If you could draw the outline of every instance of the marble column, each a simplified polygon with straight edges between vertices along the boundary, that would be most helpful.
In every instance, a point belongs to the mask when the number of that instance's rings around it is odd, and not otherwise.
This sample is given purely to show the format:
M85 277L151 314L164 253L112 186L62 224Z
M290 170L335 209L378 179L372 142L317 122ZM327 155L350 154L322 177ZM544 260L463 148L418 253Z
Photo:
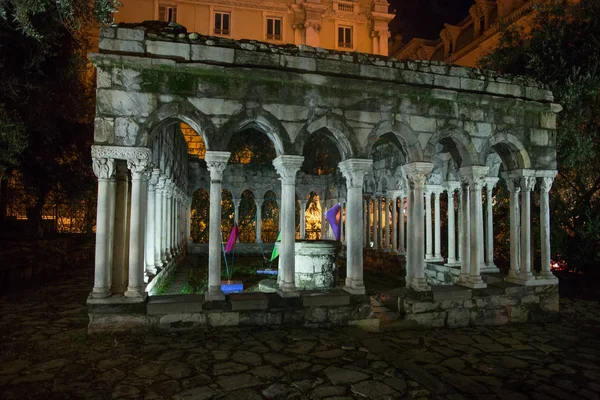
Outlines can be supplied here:
M365 295L365 288L363 280L363 253L361 244L363 228L363 219L361 215L361 205L364 176L370 169L372 164L372 160L364 159L349 159L339 163L339 168L346 180L347 194L347 205L346 214L347 230L346 261L347 274L344 289L347 293Z
M460 188L459 182L451 181L446 182L447 195L448 199L447 203L448 209L448 257L446 265L449 266L455 266L459 265L456 256L456 241L455 239L456 235L455 216L454 195L456 190ZM460 224L460 218L459 221Z
M327 209L326 208L326 201L324 200L320 200L321 211L321 240L325 240L326 238L327 227L326 226L326 213Z
M367 216L367 224L365 228L366 230L366 234L367 242L366 246L370 249L371 248L372 238L372 232L371 228L372 222L372 217L371 213L372 205L372 198L370 195L367 199L367 206L366 210Z
M279 287L277 291L280 296L285 297L299 296L295 283L295 193L296 175L303 162L304 157L295 155L281 155L273 160L273 164L280 178L282 186L281 211L280 215L281 227L281 237L279 261L279 269L281 278Z
M470 244L470 268L468 282L461 281L460 284L472 288L485 288L487 286L481 277L481 252L483 248L483 231L482 189L488 172L488 167L484 166L472 166L468 167L462 167L460 170L461 179L466 179L469 185L469 202L471 206L469 210L470 228L469 236Z
M369 244L368 235L368 203L366 197L363 200L363 248L368 248L368 242Z
M458 221L457 226L458 236L457 263L462 265L463 253L463 245L462 247L463 239L463 230L464 226L463 221L463 200L461 183L458 181L458 193L456 197L457 205L457 219Z
M340 220L341 226L341 231L340 233L341 241L344 245L345 244L347 240L346 235L346 231L347 225L346 227L347 219L347 203L345 199L342 199L341 202L341 211L340 209L341 215L341 222Z
M224 300L225 296L221 289L221 202L222 180L223 174L230 156L230 152L216 151L206 151L205 158L210 175L211 180L210 185L210 200L209 211L210 215L209 222L209 264L208 289L205 295L207 301L218 300Z
M91 294L93 298L102 298L109 297L111 293L109 285L109 268L113 267L109 264L109 254L112 250L109 245L110 243L110 204L112 196L110 182L115 173L115 161L111 158L99 158L93 157L93 170L98 179L97 211L96 230L95 267L94 282L94 286Z
M391 239L392 243L392 252L398 253L398 239L397 235L398 229L398 225L397 202L397 193L393 192L391 197L392 219L391 229L392 229Z
M426 185L424 189L425 197L425 225L426 243L426 247L424 255L425 260L429 260L433 259L433 243L432 220L431 197L432 193L429 185Z
M144 268L144 244L146 205L144 203L144 198L146 171L148 167L148 159L130 159L126 161L131 174L131 194L129 248L129 273L128 286L124 295L128 297L142 297L145 295L143 278Z
M184 244L187 246L188 243L191 243L191 218L192 198L187 196L186 201L186 236Z
M551 271L551 259L550 236L550 219L549 194L556 172L552 171L551 176L541 177L540 180L540 224L541 266L540 277L545 280L550 280L550 283L558 283L557 279Z
M509 212L510 226L510 267L507 279L507 281L516 280L520 271L519 260L520 262L520 223L519 208L520 184L519 180L511 177L505 172L503 176L510 194Z
M399 206L399 254L406 254L405 226L405 220L404 203L406 195L403 191L398 199L400 199Z
M164 179L164 187L162 191L162 219L160 220L161 226L161 258L163 266L167 264L169 259L167 251L167 240L168 218L168 193L170 185L169 179L165 174Z
M492 177L488 177L485 179L486 193L486 212L485 235L485 266L482 268L482 272L500 272L494 261L494 248L493 241L494 243L493 224L493 187L498 183L498 178Z
M534 189L536 182L535 176L523 176L520 181L521 191L521 218L520 265L520 271L517 279L519 284L530 285L535 278L532 273L531 264L531 212L530 207L531 197L531 193Z
M408 181L410 189L410 200L412 200L409 204L410 212L407 230L410 234L409 239L409 247L407 250L407 286L419 291L427 291L431 290L425 278L425 260L423 256L425 252L424 239L424 206L423 202L425 194L425 184L428 176L431 172L433 168L433 164L425 162L417 162L409 164L402 165L402 170ZM410 270L411 277L408 275Z
M300 239L304 240L305 238L306 240L306 208L308 201L306 200L298 200L299 204L300 212Z
M165 186L165 177L161 174L159 169L154 169L159 171L159 176L155 192L155 264L156 268L163 268L163 263L162 239L163 233L163 202Z
M461 263L461 272L457 284L465 286L469 285L470 269L471 269L470 260L470 250L471 244L469 232L470 232L470 212L469 189L469 180L464 177L461 177L461 188L459 197L460 199L459 219L461 228L459 232L460 250L462 252Z
M374 203L374 210L373 214L374 222L374 244L373 249L380 249L381 239L381 233L380 235L381 227L381 197L379 196L375 196Z
M112 269L113 269L111 290L113 294L123 294L126 290L128 271L128 257L127 253L128 247L129 192L129 173L125 161L119 160L115 163L116 169L116 195L115 210L114 233L113 262Z
M444 260L441 253L441 219L440 200L440 196L443 189L440 187L433 191L434 199L434 256L432 260L438 262L443 262Z
M262 213L262 204L263 206L264 199L256 199L255 197L256 211L256 220L255 224L256 234L256 240L255 238L256 243L262 243L261 233Z
M386 193L386 198L382 200L383 209L382 216L382 221L384 225L384 234L385 238L384 243L384 251L389 253L390 249L390 241L391 243L390 236L390 219L389 215L390 201Z
M167 261L170 261L173 257L171 250L172 219L172 198L174 186L173 182L169 179L166 184L166 190L165 188L166 196L166 213L164 217L165 219L165 252Z
M155 207L156 191L156 187L161 172L157 169L154 169L148 183L146 223L146 254L145 258L146 262L146 272L149 276L153 276L157 274L157 270L155 264L155 251L154 247L155 243L155 215L156 211Z
M239 225L239 211L241 200L236 198L234 200L233 198L234 208L234 222Z

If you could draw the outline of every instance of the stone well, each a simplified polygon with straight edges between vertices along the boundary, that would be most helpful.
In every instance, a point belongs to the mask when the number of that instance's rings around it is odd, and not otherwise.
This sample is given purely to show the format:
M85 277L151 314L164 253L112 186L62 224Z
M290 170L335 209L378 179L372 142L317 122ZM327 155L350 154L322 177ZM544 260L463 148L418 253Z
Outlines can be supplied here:
M330 240L297 240L295 244L295 273L296 285L298 289L323 289L336 287L338 282L338 271L336 263L336 259L341 247L341 242Z

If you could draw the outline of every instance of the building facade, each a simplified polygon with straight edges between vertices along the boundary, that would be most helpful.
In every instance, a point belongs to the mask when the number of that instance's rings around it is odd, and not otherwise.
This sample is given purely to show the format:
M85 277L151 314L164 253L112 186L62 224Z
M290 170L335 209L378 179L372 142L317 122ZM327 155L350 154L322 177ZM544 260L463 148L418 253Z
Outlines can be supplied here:
M530 25L534 15L535 6L546 2L549 0L475 0L469 11L469 15L457 25L445 24L439 35L439 39L431 40L420 38L414 38L407 43L398 40L391 46L390 55L401 60L413 60L442 61L463 66L476 67L479 60L484 56L490 53L498 47L501 34L500 26L504 24L526 27Z
M388 13L388 4L386 0L351 0L347 1L329 0L310 0L306 1L278 0L265 1L239 0L228 1L220 0L194 0L190 1L168 0L124 0L123 5L115 15L115 22L140 22L149 20L172 21L185 26L190 32L233 39L248 39L277 44L302 44L329 49L388 55L389 21L395 16Z

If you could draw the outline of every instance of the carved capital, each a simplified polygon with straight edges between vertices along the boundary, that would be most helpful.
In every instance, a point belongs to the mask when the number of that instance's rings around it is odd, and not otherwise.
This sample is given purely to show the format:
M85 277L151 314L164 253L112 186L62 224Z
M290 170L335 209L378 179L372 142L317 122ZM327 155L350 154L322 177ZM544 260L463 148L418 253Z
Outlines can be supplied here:
M365 174L370 170L373 162L371 159L349 159L339 163L339 168L343 175L346 180L346 184L347 188L362 188Z
M160 176L160 169L156 168L155 167L152 171L151 176L149 179L148 184L151 186L157 186Z
M223 174L230 156L230 152L214 151L207 151L205 154L205 160L207 164L207 167L210 173L212 183L213 182L219 182L222 180Z
M485 180L485 185L487 189L487 190L491 190L495 187L499 180L499 178L495 177L486 177Z
M305 21L304 23L304 27L305 29L312 28L316 33L320 32L321 28L321 24L317 21Z
M520 183L518 179L510 178L505 178L505 181L509 192L518 194L521 190Z
M406 178L409 185L410 189L420 188L424 188L428 178L433 168L433 164L425 162L415 162L410 164L406 164L401 168Z
M475 191L481 191L484 185L489 169L487 166L471 166L465 167L459 169L461 181L468 183L470 190Z
M304 160L304 156L288 155L281 155L273 160L273 164L283 184L295 184L296 175L302 164Z
M115 175L115 163L114 159L110 158L99 158L95 157L92 159L93 165L92 163L93 170L98 179L112 179Z
M446 181L444 185L449 195L460 189L460 182L458 181Z
M149 160L146 158L136 158L127 160L127 165L132 174L132 177L139 179L143 177L149 166Z
M159 172L159 176L158 181L156 185L156 190L159 191L163 191L165 187L166 182L166 178L164 175L160 174L160 170Z
M531 176L527 176L529 177L521 177L520 183L522 188L523 192L530 192L534 190L536 182L536 178Z

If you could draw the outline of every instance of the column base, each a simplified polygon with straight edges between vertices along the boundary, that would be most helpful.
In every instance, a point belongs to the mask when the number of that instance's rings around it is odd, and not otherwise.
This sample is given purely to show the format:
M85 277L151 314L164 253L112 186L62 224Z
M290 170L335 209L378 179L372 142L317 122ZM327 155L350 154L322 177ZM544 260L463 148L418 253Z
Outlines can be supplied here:
M277 289L276 293L281 297L284 298L289 298L300 297L300 293L297 291L295 286L294 285L292 290L288 285L287 289L284 284L281 288Z
M446 263L443 265L450 267L454 267L461 266L461 262L455 259L448 259Z
M366 293L366 291L364 285L361 287L355 287L343 286L342 289L343 290L348 293L354 295L365 295Z
M99 298L106 298L111 296L112 295L111 291L107 288L94 288L92 292L91 293L91 297L94 298L98 299Z
M209 287L205 294L205 300L208 301L223 301L225 300L225 296L221 289L220 285L218 286L209 286Z
M410 285L411 288L417 291L431 291L431 287L427 284L426 278L423 278L413 277L412 281Z
M429 262L444 262L444 258L440 256L435 256L427 260Z
M128 287L124 294L125 297L136 298L143 297L145 294L144 288L140 286L136 287Z
M480 270L481 273L496 273L500 272L499 268L494 264L493 263L491 264L482 264Z
M519 277L515 278L509 277L505 278L505 281L511 283L524 286L530 286L553 285L558 285L559 281L556 277L552 278L547 278L537 275L539 276L533 276L533 279L523 279Z
M477 289L487 288L487 284L482 280L480 276L475 277L471 276L465 279L463 276L456 284L462 286Z

